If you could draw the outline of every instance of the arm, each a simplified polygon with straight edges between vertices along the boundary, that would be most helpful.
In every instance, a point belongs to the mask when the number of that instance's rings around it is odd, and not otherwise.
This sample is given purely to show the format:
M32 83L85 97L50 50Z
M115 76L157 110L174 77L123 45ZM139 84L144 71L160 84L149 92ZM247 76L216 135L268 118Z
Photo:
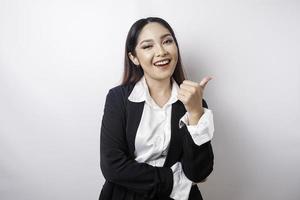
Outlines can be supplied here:
M125 113L125 107L122 101L123 96L114 90L110 90L107 96L102 120L100 148L101 159L100 163L102 172L106 180L116 184L120 185L138 193L143 194L148 197L152 198L155 196L169 196L173 186L173 174L171 168L161 167L154 167L145 163L139 163L129 156L129 152L125 135L126 120Z
M196 142L193 138L187 127L188 126L183 126L180 130L182 131L183 137L183 156L181 161L184 173L190 180L197 183L202 181L212 172L213 168L213 163L214 157L212 148L210 140L207 140L207 137L203 137L204 140ZM204 108L207 108L207 104L203 99L202 103ZM196 143L200 144L202 145L197 145Z

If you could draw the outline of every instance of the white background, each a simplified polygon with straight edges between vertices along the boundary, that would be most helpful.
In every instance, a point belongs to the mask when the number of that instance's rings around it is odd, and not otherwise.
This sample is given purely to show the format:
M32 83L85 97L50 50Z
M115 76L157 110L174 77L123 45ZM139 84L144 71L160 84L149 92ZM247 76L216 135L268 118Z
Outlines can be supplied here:
M166 1L156 0L151 1L131 0L124 1L68 0L0 0L0 200L69 200L97 199L104 181L99 166L99 150L100 126L105 99L108 89L120 83L123 67L124 46L127 32L134 21L142 17L158 16L167 20L174 29L178 39L185 69L189 79L199 81L206 75L211 75L215 78L206 86L205 97L215 116L215 135L213 142L215 157L215 169L205 184L199 184L205 200L282 200L300 200L300 134L300 62L299 58L300 46L300 0L234 0L190 1L170 0Z

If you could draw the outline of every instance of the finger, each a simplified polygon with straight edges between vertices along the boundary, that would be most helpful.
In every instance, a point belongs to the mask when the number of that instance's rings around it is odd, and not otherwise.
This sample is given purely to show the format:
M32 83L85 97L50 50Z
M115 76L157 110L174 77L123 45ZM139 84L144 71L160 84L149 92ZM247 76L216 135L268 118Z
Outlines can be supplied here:
M198 84L199 83L188 80L184 80L183 83L184 84L192 86L198 86Z
M188 85L183 83L183 84L180 85L180 89L187 91L191 93L195 93L197 89L197 88L196 87L198 87L199 87L199 84L196 85L198 86L194 86Z
M200 85L203 89L205 88L207 84L212 78L211 76L207 76L205 77L201 80Z
M178 95L179 94L183 96L188 97L192 94L187 90L183 89L181 89L178 91Z
M183 104L186 104L187 100L185 96L181 94L178 93L177 97L179 101L180 100Z

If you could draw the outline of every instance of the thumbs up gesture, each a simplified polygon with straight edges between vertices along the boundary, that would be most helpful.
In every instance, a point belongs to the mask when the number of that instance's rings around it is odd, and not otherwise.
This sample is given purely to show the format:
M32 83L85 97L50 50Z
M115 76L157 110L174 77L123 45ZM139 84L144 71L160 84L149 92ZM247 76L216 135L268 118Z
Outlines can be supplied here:
M202 79L200 83L195 82L188 80L184 80L179 89L177 98L184 104L186 110L187 110L189 118L189 125L193 125L197 124L197 123L204 112L203 106L202 103L203 94L205 87L207 84L212 78L213 77L207 76Z

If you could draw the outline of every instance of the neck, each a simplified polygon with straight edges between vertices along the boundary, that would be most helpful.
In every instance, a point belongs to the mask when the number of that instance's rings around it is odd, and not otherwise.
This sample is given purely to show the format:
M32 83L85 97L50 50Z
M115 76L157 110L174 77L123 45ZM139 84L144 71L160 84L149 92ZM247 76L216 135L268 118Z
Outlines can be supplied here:
M171 94L172 85L171 84L171 80L169 79L162 80L158 80L148 79L145 77L149 90L150 95L153 97L169 97Z

